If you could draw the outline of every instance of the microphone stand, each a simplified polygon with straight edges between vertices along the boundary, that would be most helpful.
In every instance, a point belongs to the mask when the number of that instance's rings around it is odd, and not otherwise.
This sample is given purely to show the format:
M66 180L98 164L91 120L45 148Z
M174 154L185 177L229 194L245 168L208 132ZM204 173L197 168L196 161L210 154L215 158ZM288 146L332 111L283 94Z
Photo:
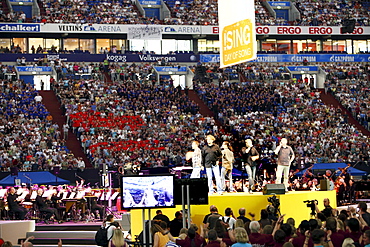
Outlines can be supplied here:
M84 180L84 179L75 173L75 177L79 178L80 180Z
M32 183L32 179L25 174L22 175L29 180L29 188L31 191Z

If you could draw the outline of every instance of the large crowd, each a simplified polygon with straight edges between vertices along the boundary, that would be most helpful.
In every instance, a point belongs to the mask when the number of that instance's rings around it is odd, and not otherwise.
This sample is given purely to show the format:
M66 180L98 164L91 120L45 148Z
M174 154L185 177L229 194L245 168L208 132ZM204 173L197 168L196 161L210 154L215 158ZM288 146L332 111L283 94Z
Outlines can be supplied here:
M87 23L110 24L154 24L177 25L218 25L217 0L199 1L201 0L189 1L190 0L165 1L170 10L170 16L160 20L154 17L147 17L143 16L135 5L135 1L128 0L104 1L59 1L47 0L40 3L41 15L36 15L28 19L38 23L78 23L83 24ZM287 25L289 24L303 26L335 26L342 25L343 20L350 17L356 20L356 25L363 26L369 25L368 21L369 15L366 7L357 1L335 2L297 1L294 3L301 15L294 20L287 20L280 17L276 18L262 5L260 1L255 1L256 25ZM14 12L4 13L1 9L0 14L0 21L5 22L28 22L26 15L22 12Z
M146 19L141 17L141 16L130 0L104 1L57 1L50 0L41 2L46 14L32 17L34 22L49 23L75 23L86 24L84 23L93 24L134 24L145 23ZM154 21L150 24L156 24Z
M88 155L97 168L99 164L106 164L110 167L124 163L131 163L143 166L155 167L182 164L184 157L182 152L188 147L191 140L213 130L214 120L201 116L198 111L198 106L169 81L160 85L155 85L150 81L144 79L141 81L128 78L124 81L120 80L106 84L98 80L66 80L59 80L54 87L65 111L71 126L77 134ZM119 118L126 119L127 125L122 128L115 124ZM104 119L103 123L97 125L96 119ZM134 64L125 69L135 68ZM85 116L81 118L75 114Z
M229 68L232 73L244 72L244 83L232 80L215 64L210 64L206 70L207 74L215 74L215 79L205 82L195 81L195 89L203 100L215 114L225 130L221 130L214 119L202 116L197 105L189 99L185 92L174 86L171 79L158 82L150 76L153 64L99 64L71 63L61 62L56 65L59 76L52 86L59 98L69 122L69 126L76 132L86 153L96 166L106 162L109 167L130 161L139 165L152 167L185 164L184 155L190 147L191 141L195 139L203 141L206 134L213 134L220 140L230 140L238 151L244 138L251 137L260 151L268 157L281 136L289 136L291 144L297 153L296 165L302 166L318 162L353 162L357 160L367 160L369 156L368 138L356 130L354 126L348 124L346 116L341 110L323 104L320 99L320 93L313 90L303 81L284 80L282 76L286 71L284 66L277 64L271 67L259 63ZM368 86L363 79L367 74L361 69L352 68L356 73L348 73L353 70L345 65L328 64L323 67L332 81L331 90L339 96L344 106L350 108L363 124L368 124L366 99ZM17 108L28 110L22 114L30 118L40 118L39 114L44 112L41 123L53 126L57 135L49 138L58 146L63 146L57 126L44 122L48 114L42 105L33 103ZM104 71L108 71L113 82L105 83L98 78L80 79L68 78L68 73L79 70L94 71L98 74ZM1 82L9 87L3 90L20 90L15 85L26 87L19 82L12 84L5 79ZM14 107L5 107L3 113L8 117L17 116L18 112L14 112ZM63 166L64 169L77 167L76 160L72 159ZM3 101L13 101L10 93ZM13 69L4 65L3 72Z
M347 247L363 246L368 247L370 244L370 232L369 228L370 220L370 215L367 211L367 206L365 202L362 202L345 210L340 211L333 209L328 198L323 199L323 206L313 205L313 218L298 222L293 218L285 219L285 214L280 216L275 205L270 205L265 209L261 210L257 220L256 213L250 212L247 215L245 207L239 209L238 215L234 213L231 207L225 208L224 212L220 212L215 205L210 205L210 213L205 216L199 230L197 225L192 224L187 228L182 228L183 215L181 211L176 212L174 219L170 221L168 217L158 210L156 215L153 219L153 224L151 228L155 247L164 247L167 243L172 241L182 247L192 246L197 247L203 246L210 247L224 247L229 246L236 247L240 246L247 247L257 246L270 247L310 247L314 246ZM207 238L208 242L204 239Z
M367 9L362 6L360 2L356 1L334 2L319 2L311 0L309 1L296 1L295 4L301 15L300 19L295 20L294 24L302 26L338 26L343 24L342 21L350 17L356 21L356 25L363 26L369 25L368 21L369 15Z
M302 81L295 83L284 80L274 80L268 83L260 78L251 81L239 83L231 83L218 85L213 82L197 83L196 88L198 94L230 132L237 136L236 144L240 143L239 139L252 138L263 153L269 154L276 146L277 139L282 136L289 136L293 147L297 154L296 161L298 165L325 162L352 162L358 160L368 160L369 154L368 138L362 134L353 126L348 123L346 116L341 110L326 105L321 102L319 91L310 90L309 86Z
M172 13L170 18L165 18L164 24L171 25L218 25L218 7L217 0L208 0L204 1L200 0L196 0L194 1L177 1L173 4L169 4L171 8Z
M20 80L14 80L0 79L0 113L0 136L2 140L0 147L0 169L3 171L9 171L12 167L23 171L51 170L55 167L61 167L64 169L73 169L77 167L77 161L73 155L67 148L58 125L53 122L51 116L42 103L42 98L32 86L27 84Z
M328 83L328 88L346 109L348 109L355 119L356 118L365 128L370 129L370 125L369 92L370 94L369 84L368 80L362 79L354 79L347 79L343 82L339 81L331 83Z

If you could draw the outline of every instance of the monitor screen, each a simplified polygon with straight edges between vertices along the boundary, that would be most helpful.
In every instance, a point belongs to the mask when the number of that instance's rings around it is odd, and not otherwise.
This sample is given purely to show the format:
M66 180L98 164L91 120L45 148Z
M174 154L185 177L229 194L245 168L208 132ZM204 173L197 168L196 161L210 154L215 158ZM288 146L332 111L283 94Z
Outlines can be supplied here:
M123 176L121 179L121 201L123 209L144 208L154 208L175 207L174 198L174 175L142 175L140 176Z

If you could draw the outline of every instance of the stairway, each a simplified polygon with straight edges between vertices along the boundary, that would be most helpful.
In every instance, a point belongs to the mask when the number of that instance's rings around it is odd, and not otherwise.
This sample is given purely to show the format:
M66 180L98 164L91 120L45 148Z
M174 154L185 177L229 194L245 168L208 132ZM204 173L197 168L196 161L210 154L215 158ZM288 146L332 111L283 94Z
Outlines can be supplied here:
M199 97L197 93L193 90L189 90L188 96L190 100L194 101L199 107L199 111L203 116L214 117L214 114L208 107Z
M215 118L214 114L209 108L199 97L197 93L193 90L189 90L188 95L189 99L195 102L199 107L199 111L203 116L212 117L215 119L215 122L217 126L221 129L224 129L224 127L222 123L218 120Z
M8 4L8 1L2 1L2 7L1 5L3 12L4 17L6 15L10 12Z
M208 78L206 78L206 68L203 66L197 66L195 72L196 77L202 82L208 81Z
M105 83L107 83L111 84L113 81L112 82L111 77L108 72L103 72L104 80Z
M243 72L238 72L239 77L239 81L242 82L246 82L247 80Z
M57 98L54 92L50 90L42 90L38 93L43 97L43 101L42 101L46 108L50 113L53 118L53 122L56 122L59 126L59 131L60 129L62 136L63 134L63 126L66 122L66 118L63 114L60 103ZM87 158L81 146L81 144L78 140L75 134L70 130L69 129L68 138L66 144L67 148L73 153L75 157L82 157L85 162L86 167L91 167L90 161Z
M334 96L330 93L325 93L324 90L320 90L321 92L320 96L322 101L327 105L331 105L335 107L336 109L339 106L342 111L342 113L348 116L348 121L349 123L354 125L359 131L365 135L370 136L370 132L361 125L352 115Z
M37 0L37 3L39 7L40 11L40 16L46 16L46 12L44 6L43 7L43 2L41 0Z

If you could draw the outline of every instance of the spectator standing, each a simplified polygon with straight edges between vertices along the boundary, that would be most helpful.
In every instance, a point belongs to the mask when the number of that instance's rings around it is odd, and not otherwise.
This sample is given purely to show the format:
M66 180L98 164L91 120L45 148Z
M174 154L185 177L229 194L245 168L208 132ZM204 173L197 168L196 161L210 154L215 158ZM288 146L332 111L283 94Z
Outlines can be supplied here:
M34 98L35 102L37 103L41 103L43 98L42 97L41 95L37 94Z
M79 157L77 163L77 168L81 171L83 172L85 168L85 163L83 159L81 158L83 157Z
M175 214L175 218L171 221L169 226L170 228L170 232L173 237L178 237L180 233L181 228L183 227L183 215L181 211L177 211Z
M236 220L233 214L233 212L231 208L229 207L225 209L225 216L221 216L220 218L224 223L228 224L231 229L234 229L235 228L235 224Z
M249 238L247 233L245 229L240 227L239 227L234 230L235 238L235 239L237 243L233 244L232 247L252 247L252 246L249 242Z
M251 220L245 216L246 214L246 209L244 208L240 208L239 211L239 216L236 218L239 219L243 220L244 223L249 222L251 222Z
M65 123L63 126L63 130L64 136L63 134L64 140L66 140L68 139L68 134L69 128L68 123Z
M218 212L218 211L217 207L213 207L212 209L211 207L211 214L208 216L207 221L206 228L209 230L214 228L216 224L217 220L219 220L221 216Z
M169 218L165 215L163 214L161 210L157 210L156 212L156 216L152 219L155 220L167 222L165 223L168 225L170 224L170 222Z

